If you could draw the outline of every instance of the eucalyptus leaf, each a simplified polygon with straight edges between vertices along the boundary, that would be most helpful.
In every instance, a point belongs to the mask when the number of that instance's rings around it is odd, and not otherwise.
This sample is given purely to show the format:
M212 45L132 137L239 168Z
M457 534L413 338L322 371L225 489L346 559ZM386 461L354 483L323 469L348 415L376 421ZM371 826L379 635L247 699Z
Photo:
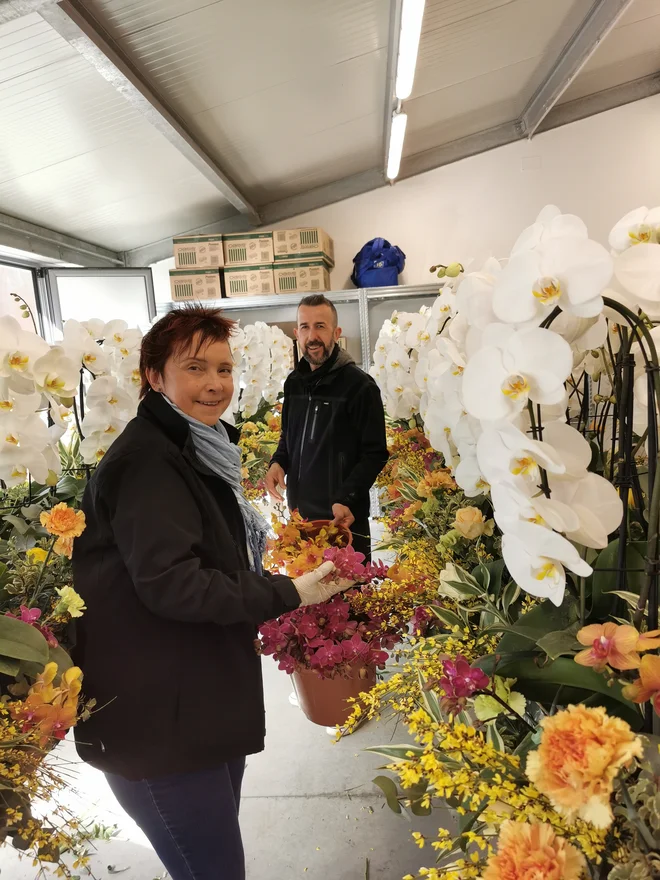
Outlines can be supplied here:
M402 745L383 746L379 746L363 749L365 751L398 761L408 760L411 755L417 757L424 753L424 748L413 745L400 744Z
M392 811L398 814L402 812L398 797L398 790L396 785L390 777L383 776L379 776L373 779L373 783L380 788L385 796L388 805Z

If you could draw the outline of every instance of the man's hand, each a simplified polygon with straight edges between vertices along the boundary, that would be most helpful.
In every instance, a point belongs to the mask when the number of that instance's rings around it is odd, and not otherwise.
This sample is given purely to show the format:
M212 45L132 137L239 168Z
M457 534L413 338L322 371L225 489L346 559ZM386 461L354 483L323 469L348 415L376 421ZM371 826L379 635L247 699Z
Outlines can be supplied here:
M282 493L286 488L285 479L285 473L281 465L277 463L273 463L268 470L266 477L266 487L271 497L276 501L282 503L284 500Z
M341 527L349 529L355 521L355 518L351 511L347 506L335 502L332 507L333 519L332 524Z

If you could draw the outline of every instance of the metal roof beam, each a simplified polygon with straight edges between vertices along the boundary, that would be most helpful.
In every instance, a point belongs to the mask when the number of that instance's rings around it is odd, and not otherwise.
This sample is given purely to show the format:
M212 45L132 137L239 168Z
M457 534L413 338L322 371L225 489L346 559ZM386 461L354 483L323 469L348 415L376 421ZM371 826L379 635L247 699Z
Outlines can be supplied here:
M395 94L395 87L401 27L401 20L403 0L390 0L390 17L385 98L383 118L383 136L382 159L383 181L385 183L385 173L387 168L392 124L392 116L398 104Z
M128 251L123 254L127 266L136 267L146 267L152 264L173 257L172 236ZM245 214L236 213L231 216L220 219L216 222L179 233L174 234L189 235L200 235L217 233L246 232L255 228Z
M64 262L73 263L88 267L124 267L124 259L121 254L75 238L5 214L0 213L0 245L14 248Z
M595 0L587 16L565 46L551 70L530 101L521 116L525 136L531 138L564 92L577 76L580 71L634 0Z
M173 146L216 187L223 197L254 224L259 223L260 218L256 209L219 166L188 129L184 121L177 115L145 80L122 49L91 15L80 0L62 0L56 4L46 4L38 10L44 19L86 59L97 72L108 82L160 132L164 135Z
M526 135L522 121L518 119L407 157L402 162L400 179L409 178L524 139ZM260 208L264 224L269 225L375 190L385 185L383 169L379 167L294 196L267 204ZM557 106L546 117L537 131L544 132L660 93L660 72L655 74ZM128 266L142 266L171 257L171 238L130 251L125 254ZM249 229L249 223L236 216L196 230L190 230L190 234L209 232L242 231Z

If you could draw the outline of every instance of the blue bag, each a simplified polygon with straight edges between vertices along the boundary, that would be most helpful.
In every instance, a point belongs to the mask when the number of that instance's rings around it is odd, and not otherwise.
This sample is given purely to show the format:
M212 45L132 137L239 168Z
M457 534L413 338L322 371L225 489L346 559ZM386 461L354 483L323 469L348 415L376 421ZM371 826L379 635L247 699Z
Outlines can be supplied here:
M365 244L354 258L354 269L350 279L357 288L368 288L394 286L398 285L398 276L403 270L405 263L405 255L398 246L393 246L386 240L382 238L375 238Z

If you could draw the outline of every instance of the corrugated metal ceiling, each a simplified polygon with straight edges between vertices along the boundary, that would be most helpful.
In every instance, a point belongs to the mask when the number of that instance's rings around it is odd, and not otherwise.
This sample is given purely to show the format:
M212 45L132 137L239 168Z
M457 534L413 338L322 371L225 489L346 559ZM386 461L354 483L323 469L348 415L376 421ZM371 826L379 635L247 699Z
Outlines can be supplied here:
M122 51L138 77L180 121L188 135L233 182L249 203L265 206L287 199L279 215L303 210L310 192L327 202L359 191L351 186L377 185L381 179L388 64L391 51L389 0L84 0L82 7L96 28ZM234 211L213 183L158 131L152 118L133 103L77 48L36 12L0 25L0 211L120 251L219 221ZM410 116L405 151L412 168L424 167L417 158L467 138L477 151L480 133L519 121L573 35L598 4L592 0L427 0L415 87L404 108ZM657 0L636 0L557 103L563 105L660 71L660 7ZM614 10L617 0L600 0Z

